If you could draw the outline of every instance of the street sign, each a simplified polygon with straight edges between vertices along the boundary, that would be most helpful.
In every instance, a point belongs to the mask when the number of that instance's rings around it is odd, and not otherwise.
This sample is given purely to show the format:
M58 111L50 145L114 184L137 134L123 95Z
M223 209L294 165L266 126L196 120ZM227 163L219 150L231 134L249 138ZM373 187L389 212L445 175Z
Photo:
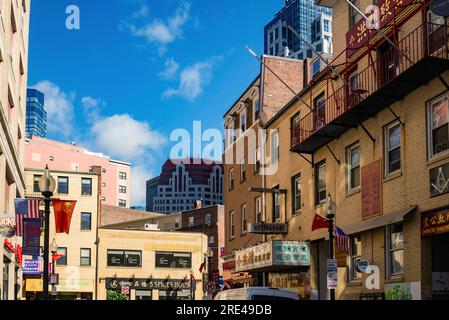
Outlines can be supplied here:
M129 295L130 290L129 286L122 286L121 289L121 294L124 295Z
M53 285L59 285L59 274L52 274L54 273L50 274L50 284Z
M338 264L337 260L333 259L328 259L327 262L327 288L330 289L335 289L337 288L338 278Z

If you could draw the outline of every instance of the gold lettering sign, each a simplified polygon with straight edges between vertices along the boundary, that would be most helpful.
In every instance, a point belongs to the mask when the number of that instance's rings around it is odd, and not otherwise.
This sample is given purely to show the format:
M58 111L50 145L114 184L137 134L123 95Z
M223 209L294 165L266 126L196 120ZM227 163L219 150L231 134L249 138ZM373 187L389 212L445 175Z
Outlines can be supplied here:
M422 236L430 236L443 233L449 232L449 210L440 211L427 213L422 214L421 221L421 232Z

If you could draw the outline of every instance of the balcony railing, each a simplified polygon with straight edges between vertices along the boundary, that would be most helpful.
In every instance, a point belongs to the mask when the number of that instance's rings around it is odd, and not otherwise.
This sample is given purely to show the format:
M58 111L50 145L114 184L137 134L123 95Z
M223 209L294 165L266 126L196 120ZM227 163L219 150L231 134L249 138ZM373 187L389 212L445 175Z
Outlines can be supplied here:
M346 124L346 129L340 130L340 134L349 129L350 125L344 123L343 115L350 113L362 113L361 106L365 109L364 114L370 113L366 109L373 108L372 113L378 112L395 102L401 99L407 94L448 69L447 62L443 66L438 62L449 59L448 42L448 26L426 23L416 28L398 43L398 49L391 47L383 53L377 55L377 60L373 61L356 75L354 80L347 79L347 83L332 92L328 92L325 104L324 111L317 109L303 117L299 122L292 127L292 149L301 152L301 144L321 130L331 125L344 127ZM415 75L411 73L413 67L426 59L434 60L423 69L417 70ZM327 133L318 134L328 140L338 137ZM392 89L394 95L387 95L386 88ZM376 104L369 100L376 96ZM423 77L419 72L426 71ZM318 143L315 149L323 146ZM324 138L323 145L327 143Z

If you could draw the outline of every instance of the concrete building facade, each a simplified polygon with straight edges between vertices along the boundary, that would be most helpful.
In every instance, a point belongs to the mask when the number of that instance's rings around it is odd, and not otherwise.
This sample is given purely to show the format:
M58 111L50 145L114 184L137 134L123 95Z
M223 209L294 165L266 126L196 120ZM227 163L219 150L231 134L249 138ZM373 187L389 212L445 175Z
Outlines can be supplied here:
M0 200L0 219L7 217L14 218L14 199L25 197L24 151L25 145L25 124L27 79L30 0L22 1L0 1L0 8ZM0 300L12 300L20 298L19 294L21 282L21 276L14 252L17 244L21 244L18 238L6 239L0 238L0 288Z

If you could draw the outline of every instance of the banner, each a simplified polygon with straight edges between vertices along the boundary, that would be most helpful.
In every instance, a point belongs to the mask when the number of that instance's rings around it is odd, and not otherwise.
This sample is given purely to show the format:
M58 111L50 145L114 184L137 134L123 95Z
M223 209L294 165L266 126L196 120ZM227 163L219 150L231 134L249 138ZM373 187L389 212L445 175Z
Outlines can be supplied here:
M23 255L38 256L40 255L40 246L41 226L40 219L23 219L23 246L22 253Z
M55 217L56 233L64 233L69 234L70 230L70 226L73 213L76 203L76 201L56 200L52 200Z
M23 262L23 269L22 273L25 275L39 275L43 274L43 266L44 262L42 257L40 257L36 259L25 259Z
M16 220L15 215L9 216L11 215L1 215L0 218L0 237L11 238L13 238L16 234Z

